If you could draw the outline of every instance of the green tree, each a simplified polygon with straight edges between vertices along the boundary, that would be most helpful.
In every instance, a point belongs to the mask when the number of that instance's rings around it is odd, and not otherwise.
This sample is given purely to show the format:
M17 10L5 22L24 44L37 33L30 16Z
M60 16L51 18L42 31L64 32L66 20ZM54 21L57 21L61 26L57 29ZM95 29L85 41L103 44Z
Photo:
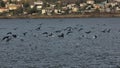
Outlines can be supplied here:
M7 1L10 3L12 3L12 1L10 0Z
M23 8L21 7L16 10L16 11L19 15L19 13L23 13Z
M5 3L2 1L0 1L0 5L1 7L5 7Z
M23 7L26 8L27 8L31 5L27 2L25 2L24 4L23 2Z
M36 13L38 12L36 8L36 7L32 8L28 8L27 11L29 14Z

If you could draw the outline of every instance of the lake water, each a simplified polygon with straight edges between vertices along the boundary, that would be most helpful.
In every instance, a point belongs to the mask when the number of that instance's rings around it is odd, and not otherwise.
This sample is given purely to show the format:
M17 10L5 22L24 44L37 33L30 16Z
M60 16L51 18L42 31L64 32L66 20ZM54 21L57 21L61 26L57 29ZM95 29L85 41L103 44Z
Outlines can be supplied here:
M41 22L39 21L44 22L59 22L57 21L62 22L83 22L87 23L94 22L100 23L101 22L115 22L113 23L119 22L120 18L64 18L60 19L59 18L55 19L0 19L0 22L10 22L8 23L13 22L19 22L17 21L22 22L23 22L23 23L27 21L36 22Z
M71 19L67 18L63 19L0 19L0 68L120 68L120 18L70 18Z

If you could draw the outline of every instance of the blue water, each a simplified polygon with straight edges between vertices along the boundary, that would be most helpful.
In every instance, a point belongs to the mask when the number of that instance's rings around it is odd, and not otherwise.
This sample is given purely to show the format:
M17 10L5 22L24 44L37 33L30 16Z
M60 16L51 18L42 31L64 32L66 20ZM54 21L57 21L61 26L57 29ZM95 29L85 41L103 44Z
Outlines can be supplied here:
M68 18L62 19L64 18L60 19L58 18L56 19L0 19L0 22L10 22L8 23L15 22L19 22L23 23L27 21L34 22L43 22L41 23L48 22L69 22L67 23L72 22L82 22L87 23L98 22L99 23L103 22L110 23L108 22L112 23L115 22L113 23L118 23L120 20L120 18Z
M0 19L0 68L120 68L120 18L66 18L64 19ZM64 34L64 37L60 37L61 34ZM13 35L15 35L18 37L13 37ZM57 33L56 32L56 31L62 31ZM46 32L48 33L46 34L42 34ZM24 33L28 33L25 36ZM5 38L6 36L10 38ZM11 31L11 34L7 34L10 33ZM66 33L71 32L68 34ZM79 30L82 29L81 31Z

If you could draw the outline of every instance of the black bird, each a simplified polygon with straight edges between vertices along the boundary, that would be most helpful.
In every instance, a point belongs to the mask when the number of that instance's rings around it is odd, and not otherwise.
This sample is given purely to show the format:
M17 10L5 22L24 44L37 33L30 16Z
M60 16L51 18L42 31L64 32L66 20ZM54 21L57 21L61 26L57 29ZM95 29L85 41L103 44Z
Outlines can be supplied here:
M27 32L24 32L23 35L26 36Z
M85 35L80 36L83 37L85 37Z
M25 39L21 39L19 40L23 42L24 40Z
M74 27L74 29L79 29L76 27Z
M67 30L68 31L72 31L74 29L72 27L68 27L64 29L64 31Z
M33 35L33 37L37 37L37 35Z
M61 31L62 30L59 30L55 31L55 33L60 33Z
M12 39L10 38L9 38L5 40L7 41L5 42L8 42Z
M92 37L95 39L98 37L95 35Z
M11 36L15 38L18 36L14 34Z
M83 28L81 28L77 31L79 31L83 30Z
M10 38L8 37L10 36L6 36L1 39L3 40Z
M6 40L6 42L9 42L11 40L10 36L6 36L2 38L2 40Z
M37 29L36 27L36 30L40 30L41 28L42 27L38 27Z
M64 34L63 33L60 35L57 36L63 38L64 38Z
M91 33L91 31L87 31L84 33L89 34Z
M110 33L111 29L108 29L107 32Z
M106 26L106 24L103 24L103 26Z
M73 32L71 31L69 31L65 34L67 35Z
M106 28L105 30L100 31L104 33L106 32Z
M47 36L53 36L53 33L51 33Z
M120 30L117 31L120 32Z
M111 29L105 29L102 31L100 32L107 33L105 32L110 33Z
M10 34L12 34L12 32L8 32L7 35Z
M37 28L36 29L36 30L40 30L42 25L42 23L38 25L40 26Z
M44 23L42 23L38 25L40 25L40 26Z
M12 30L17 30L18 28L17 27Z
M48 34L48 32L44 32L41 34Z
M27 21L28 24L30 21Z

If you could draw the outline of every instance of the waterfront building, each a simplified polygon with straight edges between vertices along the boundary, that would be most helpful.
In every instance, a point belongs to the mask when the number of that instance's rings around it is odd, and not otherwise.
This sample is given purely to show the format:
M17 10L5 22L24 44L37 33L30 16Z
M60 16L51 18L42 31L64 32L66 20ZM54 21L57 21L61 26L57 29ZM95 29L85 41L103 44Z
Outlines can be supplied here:
M10 11L6 8L0 8L0 13L6 12Z
M94 4L96 2L93 0L87 0L86 3L89 4Z

